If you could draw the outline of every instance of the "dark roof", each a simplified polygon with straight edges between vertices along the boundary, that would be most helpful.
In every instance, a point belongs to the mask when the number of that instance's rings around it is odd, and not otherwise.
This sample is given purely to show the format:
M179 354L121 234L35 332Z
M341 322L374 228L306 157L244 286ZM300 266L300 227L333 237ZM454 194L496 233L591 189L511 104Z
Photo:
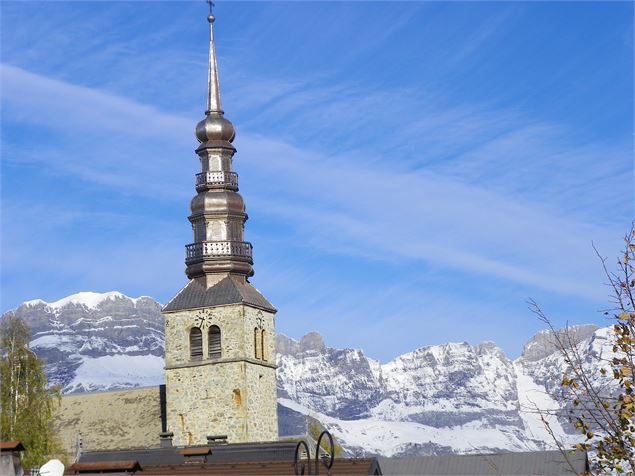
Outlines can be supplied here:
M537 476L577 474L581 474L589 470L586 452L575 452L567 456L569 463L560 451L538 451L536 452L518 452L495 454L431 456L407 458L379 458L378 462L383 475L440 475L528 475Z
M134 471L141 469L139 463L135 460L125 460L121 461L96 462L92 463L74 463L69 469L76 473L86 473L93 474L91 473L111 472Z
M184 475L192 476L201 475L235 475L239 476L266 475L296 475L293 461L261 461L225 463L213 463L170 465L144 465L138 474L143 476ZM336 459L328 474L335 476L355 476L380 475L376 459ZM326 467L321 467L320 474L327 474ZM104 470L96 466L94 473L98 473ZM86 475L92 473L81 472Z
M169 466L156 466L143 468L142 476L161 475L175 475L179 474L188 475L225 475L248 476L265 475L278 476L287 475L291 476L296 474L293 462L289 461L260 461L256 462L215 464L191 465L184 465L179 467ZM375 459L336 459L331 469L328 473L325 467L320 468L320 474L336 476L362 476L379 474Z
M183 310L194 309L224 305L244 303L273 312L276 311L275 307L255 288L249 283L244 281L240 278L228 276L209 288L205 288L198 280L192 280L163 308L163 312L173 312Z
M282 442L246 443L222 444L196 448L197 452L202 448L209 448L212 452L207 457L207 463L231 463L261 461L293 461L297 442L291 441ZM180 465L186 463L186 457L182 452L186 449L182 447L168 447L163 448L111 451L102 451L86 452L82 454L78 462L85 463L131 460L136 460L144 469L148 465Z
M23 451L26 449L25 448L20 441L8 441L4 442L0 442L0 452L5 451Z

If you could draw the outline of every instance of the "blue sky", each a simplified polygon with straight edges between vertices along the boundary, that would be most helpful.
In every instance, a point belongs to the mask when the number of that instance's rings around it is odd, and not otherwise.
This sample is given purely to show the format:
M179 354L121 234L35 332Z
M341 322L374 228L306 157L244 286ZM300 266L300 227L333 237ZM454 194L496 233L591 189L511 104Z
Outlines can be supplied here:
M224 110L237 129L235 166L249 213L246 236L254 245L256 275L251 281L278 307L277 330L295 338L317 329L333 347L362 347L367 354L384 361L420 346L455 341L496 341L512 358L542 325L526 307L529 297L541 303L556 325L606 321L598 311L606 306L608 293L592 243L613 260L633 217L633 5L629 2L403 2L217 2L216 36ZM119 290L131 296L150 295L164 303L184 285L184 245L192 241L187 216L197 166L193 128L205 109L207 29L205 2L2 2L2 311L34 298L53 301L75 292Z

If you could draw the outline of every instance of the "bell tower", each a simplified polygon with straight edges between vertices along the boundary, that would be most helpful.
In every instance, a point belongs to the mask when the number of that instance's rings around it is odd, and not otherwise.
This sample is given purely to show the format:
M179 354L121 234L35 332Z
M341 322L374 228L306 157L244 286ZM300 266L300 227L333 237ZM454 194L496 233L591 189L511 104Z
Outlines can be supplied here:
M233 169L235 127L223 114L214 39L214 20L210 1L209 28L210 33L207 106L204 119L197 124L195 132L199 145L195 151L200 160L201 172L195 175L196 196L192 199L189 219L193 232L193 243L186 245L186 272L189 282L162 310L165 320L165 354L167 430L174 434L173 441L176 446L206 444L209 437L226 437L229 443L272 441L278 438L277 421L274 307L248 280L253 274L252 244L244 240L244 226L247 216L243 199L238 192L238 176Z

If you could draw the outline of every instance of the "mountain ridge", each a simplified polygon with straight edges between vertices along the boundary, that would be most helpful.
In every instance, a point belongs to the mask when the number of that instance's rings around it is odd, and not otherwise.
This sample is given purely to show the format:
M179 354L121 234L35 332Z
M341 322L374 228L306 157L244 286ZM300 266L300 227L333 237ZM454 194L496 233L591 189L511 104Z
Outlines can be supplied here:
M552 447L551 439L533 406L561 414L549 417L558 438L567 441L574 433L564 416L564 407L557 399L559 385L564 367L549 332L541 331L527 342L520 357L511 360L495 342L488 341L473 345L465 342L423 346L383 363L368 356L360 349L329 347L318 332L310 332L297 340L281 334L276 335L279 414L285 434L302 433L309 418L316 418L336 434L350 454L402 455L406 454L536 450ZM104 391L163 384L164 325L160 304L149 297L130 298L113 290L107 293L77 293L52 303L36 300L29 301L6 313L22 317L32 330L31 348L45 361L45 369L51 382L61 386L64 393ZM588 325L576 327L572 332L575 341L593 363L607 348L607 330Z

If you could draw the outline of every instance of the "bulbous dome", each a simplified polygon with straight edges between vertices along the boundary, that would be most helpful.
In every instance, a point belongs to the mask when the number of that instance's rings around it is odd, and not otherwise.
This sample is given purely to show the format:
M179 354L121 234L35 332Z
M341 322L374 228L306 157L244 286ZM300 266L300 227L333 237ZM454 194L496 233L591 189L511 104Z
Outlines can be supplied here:
M196 136L200 143L211 141L223 141L232 142L235 137L235 129L233 125L229 120L225 118L222 112L210 112L205 118L197 124L195 131Z
M191 209L192 215L197 215L207 213L218 213L245 214L245 205L243 199L240 194L232 191L206 191L198 194L191 200Z

